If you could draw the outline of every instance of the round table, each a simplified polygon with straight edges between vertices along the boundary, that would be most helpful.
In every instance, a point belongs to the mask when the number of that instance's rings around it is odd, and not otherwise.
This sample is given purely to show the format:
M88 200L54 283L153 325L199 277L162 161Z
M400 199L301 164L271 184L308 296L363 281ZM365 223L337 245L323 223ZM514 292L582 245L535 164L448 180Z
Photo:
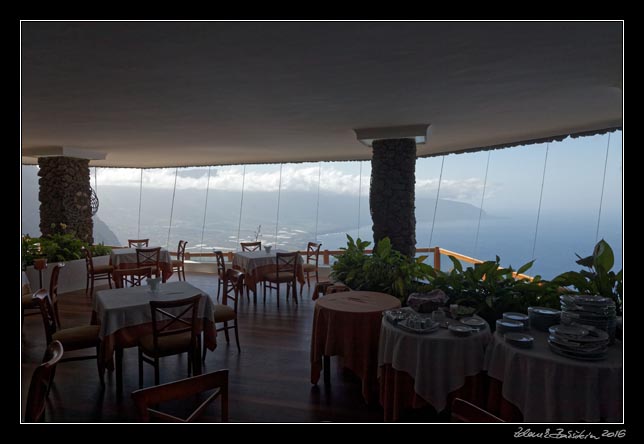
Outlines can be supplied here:
M380 342L378 357L380 384L380 401L383 406L386 421L399 419L400 410L405 407L423 406L422 402L418 403L417 396L440 412L447 406L448 395L456 390L468 385L472 392L481 390L481 398L483 385L472 380L468 382L468 377L477 377L483 368L486 346L492 337L488 326L467 336L457 336L443 327L434 332L422 334L405 331L384 319L381 323ZM469 399L480 403L483 399ZM407 392L413 384L413 392ZM410 379L411 384L406 383Z
M534 346L529 349L523 349L507 344L501 334L496 333L486 352L485 367L492 382L497 379L500 383L490 385L490 397L487 409L505 419L513 420L515 418L504 418L503 403L509 402L518 408L525 422L596 422L601 421L622 422L623 386L623 353L621 340L608 348L607 358L599 361L584 361L558 355L550 350L548 344L548 333L530 329L528 333L534 337Z
M324 384L330 384L329 356L343 356L345 366L361 378L363 396L367 402L371 401L377 391L378 346L381 320L383 311L400 307L400 301L396 298L384 293L360 291L351 291L327 295L316 302L313 323L310 360L311 364L311 384L318 384L324 358Z

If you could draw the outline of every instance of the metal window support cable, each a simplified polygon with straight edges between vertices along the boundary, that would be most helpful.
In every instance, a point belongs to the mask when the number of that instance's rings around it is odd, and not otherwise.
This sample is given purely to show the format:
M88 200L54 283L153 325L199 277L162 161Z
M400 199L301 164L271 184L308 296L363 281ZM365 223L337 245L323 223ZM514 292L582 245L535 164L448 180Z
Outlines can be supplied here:
M546 147L542 177L541 187L539 199L538 209L535 230L532 253L532 259L535 259L535 255L536 245L538 235L538 231L542 201L543 192L545 180L545 176L547 167L547 163L549 148L549 142Z
M439 178L439 180L435 204L434 211L430 233L429 242L429 248L432 248L432 241L435 222L440 191L442 179L443 171L445 156L442 156L441 167Z
M207 184L205 200L204 213L202 227L201 239L200 244L200 253L202 253L203 249L203 242L204 236L205 226L207 211L208 198L209 190L209 185L211 173L211 167L212 166L208 167L208 173Z
M604 167L602 185L598 213L595 241L597 243L599 235L600 223L603 201L604 192L607 168L607 164L609 152L610 140L611 135L612 134L608 133L608 138L606 148L605 162Z
M275 235L274 244L276 250L277 248L277 239L278 235L279 219L280 206L281 192L282 174L282 170L283 164L280 164L279 177L278 194L277 207L276 222Z
M360 235L360 221L361 201L361 195L362 175L362 167L363 163L364 162L360 161L359 178L359 182L358 203L358 217L357 219L358 223L357 232L357 236L359 239Z
M241 225L242 215L243 203L244 195L245 179L246 167L245 165L243 166L242 181L241 193L240 204L239 217L238 226L237 241L237 245L239 245L240 241L240 235Z
M485 195L487 181L489 168L490 159L491 151L488 151L487 161L486 165L484 183L481 200L479 216L478 220L476 233L474 247L474 256L477 257L477 252L479 236L480 227L483 210L484 199Z
M319 215L320 193L321 171L321 162L318 166L318 185L317 196L316 211L315 232L315 241L318 242L318 223Z
M143 168L141 168L140 171L140 182L139 199L138 212L137 233L137 239L141 238L140 237L140 224L141 216L142 196L142 184L143 172Z
M174 201L175 203L176 187L178 171L178 168L175 168L175 177L173 191L171 206L170 219L169 227L168 232L168 236L166 246L167 249L169 247L169 243L172 224L173 215Z

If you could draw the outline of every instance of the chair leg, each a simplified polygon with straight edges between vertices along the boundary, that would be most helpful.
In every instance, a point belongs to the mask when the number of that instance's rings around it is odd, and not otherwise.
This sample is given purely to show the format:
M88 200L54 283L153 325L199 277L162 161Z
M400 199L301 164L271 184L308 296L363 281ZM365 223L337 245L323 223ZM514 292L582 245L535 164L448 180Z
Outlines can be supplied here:
M236 342L239 354L241 352L238 330L237 319L235 319L235 323L234 328Z
M92 274L90 288L90 292L89 296L92 300L93 299L94 293L94 277Z
M139 347L138 354L138 363L139 383L139 388L143 388L143 359L142 352Z
M86 278L86 283L85 296L88 297L90 296L88 294L90 282L90 275L88 271Z
M228 343L230 342L228 330L228 322L226 321L224 321L224 331L226 342Z
M110 273L109 271L107 276L109 288L111 289L113 288L112 285L112 276L111 271Z
M292 296L294 300L296 305L298 304L297 291L297 284L295 280L291 283L292 291Z
M217 298L216 298L219 303L220 298L220 294L222 285L222 282L220 278L218 276L218 283L217 294Z

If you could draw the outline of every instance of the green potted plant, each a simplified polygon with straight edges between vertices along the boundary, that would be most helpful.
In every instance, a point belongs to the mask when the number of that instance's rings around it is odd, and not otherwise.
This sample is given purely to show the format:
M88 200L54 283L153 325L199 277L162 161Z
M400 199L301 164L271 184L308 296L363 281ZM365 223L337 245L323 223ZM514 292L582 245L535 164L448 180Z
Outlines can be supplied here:
M431 268L430 279L430 286L434 289L442 289L450 298L449 303L473 308L478 315L485 319L494 331L497 319L501 318L503 313L509 311L527 313L528 306L545 306L559 308L556 289L550 282L543 280L538 275L531 279L523 278L516 278L515 274L523 274L532 267L533 261L527 263L515 270L511 267L504 268L500 266L500 259L497 255L495 260L478 263L463 269L462 264L456 258L449 256L454 268L447 272Z
M573 271L569 271L560 275L553 279L553 282L565 288L566 292L576 294L598 295L609 298L615 302L616 310L618 316L622 314L623 290L623 273L621 269L617 272L612 270L614 263L614 254L612 248L603 238L595 245L592 255L583 258L577 254L578 259L576 263L587 268L587 270ZM570 288L574 286L574 290Z
M387 236L380 240L374 250L372 255L367 255L364 250L372 243L359 239L355 240L347 234L347 245L342 254L336 256L336 261L332 267L331 277L355 290L374 291L386 293L399 298L403 304L409 294L423 289L429 274L430 266L424 263L427 256L421 256L417 258L410 258L392 248L390 240Z

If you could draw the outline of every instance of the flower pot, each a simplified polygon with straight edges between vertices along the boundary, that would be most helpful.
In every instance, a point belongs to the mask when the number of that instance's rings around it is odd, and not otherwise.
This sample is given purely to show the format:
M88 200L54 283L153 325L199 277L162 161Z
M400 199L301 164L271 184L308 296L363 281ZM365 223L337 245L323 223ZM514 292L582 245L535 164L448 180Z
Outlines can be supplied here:
M77 259L79 260L66 261L65 266L61 271L59 276L58 291L60 294L73 291L84 290L86 286L86 280L87 274L86 270L85 259ZM31 287L34 292L39 288L39 271L33 266L27 266L26 273ZM42 270L42 286L49 290L49 284L52 271L57 262L47 263L47 268ZM93 257L94 266L109 264L109 255Z

